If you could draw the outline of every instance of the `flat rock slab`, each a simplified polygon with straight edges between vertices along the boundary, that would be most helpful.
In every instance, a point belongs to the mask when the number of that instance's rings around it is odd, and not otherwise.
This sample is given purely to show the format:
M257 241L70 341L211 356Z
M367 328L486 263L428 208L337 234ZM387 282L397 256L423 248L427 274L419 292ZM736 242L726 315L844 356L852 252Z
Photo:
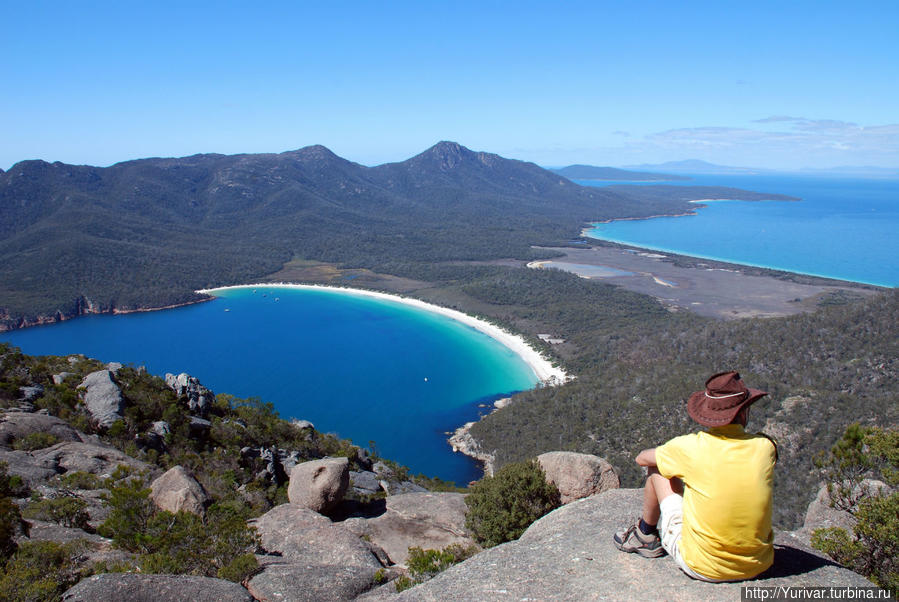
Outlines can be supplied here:
M613 489L598 495L573 502L554 511L533 524L518 540L489 549L451 568L429 581L395 596L400 600L629 600L718 600L730 602L740 599L742 586L872 586L866 579L792 542L791 538L780 536L775 553L775 565L760 577L748 582L712 584L692 580L683 574L669 557L650 559L620 552L614 547L611 537L616 530L633 521L641 506L642 491L638 489Z
M376 568L349 567L288 563L268 565L247 583L248 590L253 597L261 602L297 602L340 601L351 600L374 587Z
M238 584L224 580L204 577L173 575L157 575L122 573L113 573L90 576L84 579L64 593L63 602L255 602L247 590Z
M384 549L392 562L403 565L408 557L408 547L415 546L424 549L442 549L453 544L468 546L476 544L465 528L465 517L467 510L463 493L409 493L386 498L386 513L374 518L353 518L345 521L346 527L359 535L368 537L371 542Z
M18 539L19 543L26 541L53 541L61 543L66 543L78 540L83 540L88 543L98 546L112 547L112 540L99 535L88 533L82 529L65 527L55 523L31 519L27 519L29 526L28 537L22 537Z
M50 447L30 452L0 449L0 461L8 462L8 473L20 476L31 486L39 485L56 475L71 471L80 471L92 473L102 477L110 475L120 464L129 466L137 470L154 470L154 466L135 459L112 447L101 443L88 443L71 441L56 444Z
M81 471L103 476L108 476L120 465L126 465L137 470L151 470L156 468L149 464L133 458L113 447L99 443L63 442L50 447L32 452L32 456L40 462L57 467L57 472Z
M61 441L72 441L81 442L87 436L73 428L66 422L56 417L43 414L20 412L0 413L0 446L12 447L15 441L26 437L31 434L39 432L51 434Z
M256 528L260 538L262 548L271 553L279 554L284 561L295 564L340 567L370 568L375 571L382 566L369 543L363 540L339 523L332 523L329 519L310 510L289 504L282 504L249 523Z
M117 421L122 419L122 413L124 402L120 389L116 383L110 370L100 370L91 373L86 376L78 388L84 390L84 402L95 423L102 428L107 428Z

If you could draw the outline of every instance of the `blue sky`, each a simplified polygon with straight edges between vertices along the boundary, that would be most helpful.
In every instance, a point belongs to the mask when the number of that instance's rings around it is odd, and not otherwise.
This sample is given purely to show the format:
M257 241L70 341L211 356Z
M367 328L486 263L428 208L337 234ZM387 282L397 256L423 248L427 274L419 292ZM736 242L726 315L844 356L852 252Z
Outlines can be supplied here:
M899 166L899 2L646 2L263 2L0 2L5 25L0 40L0 169L30 158L99 165L148 156L180 156L198 153L278 152L321 143L343 157L368 165L405 159L441 140L455 140L471 148L554 166L575 163L622 165L697 158L721 164L784 168L860 165Z

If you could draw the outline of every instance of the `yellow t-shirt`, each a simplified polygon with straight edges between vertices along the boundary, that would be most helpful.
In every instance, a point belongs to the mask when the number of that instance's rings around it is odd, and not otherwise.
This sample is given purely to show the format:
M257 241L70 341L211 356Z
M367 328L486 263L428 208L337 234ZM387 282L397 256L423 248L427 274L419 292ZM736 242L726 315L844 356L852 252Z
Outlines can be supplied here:
M773 470L777 453L772 442L764 436L746 433L741 425L730 424L703 432L677 437L656 449L656 459L659 472L666 478L679 477L684 481L683 524L679 549L686 564L700 574L712 579L729 580L746 579L756 576L773 564L773 533L771 523Z

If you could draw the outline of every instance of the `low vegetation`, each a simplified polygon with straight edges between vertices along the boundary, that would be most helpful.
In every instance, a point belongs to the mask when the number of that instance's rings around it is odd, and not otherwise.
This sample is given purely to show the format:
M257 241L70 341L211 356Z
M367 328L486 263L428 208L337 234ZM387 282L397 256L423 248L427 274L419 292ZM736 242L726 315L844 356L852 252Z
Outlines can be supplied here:
M410 547L407 562L408 574L402 575L395 580L396 591L400 592L426 581L454 565L476 554L479 549L475 546L465 546L454 544L440 550L424 549L417 547Z
M536 459L526 462L514 463L504 466L491 477L486 477L474 484L465 500L468 507L466 526L478 543L485 547L491 547L516 539L536 520L561 505L559 489L553 484L546 481L544 472Z

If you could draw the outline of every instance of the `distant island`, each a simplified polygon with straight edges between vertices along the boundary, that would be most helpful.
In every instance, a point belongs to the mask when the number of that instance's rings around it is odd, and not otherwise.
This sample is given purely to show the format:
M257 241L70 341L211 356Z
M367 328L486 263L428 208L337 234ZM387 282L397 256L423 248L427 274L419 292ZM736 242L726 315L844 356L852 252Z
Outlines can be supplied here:
M610 167L605 167L577 164L559 168L554 168L549 170L570 179L575 180L620 181L680 181L689 180L689 177L663 173L656 173L644 171L633 171Z
M679 161L671 161L659 164L645 164L630 166L626 166L630 169L641 170L668 170L682 174L701 174L724 175L744 175L764 173L769 173L773 170L732 166L719 165L704 161L695 159L690 159Z

